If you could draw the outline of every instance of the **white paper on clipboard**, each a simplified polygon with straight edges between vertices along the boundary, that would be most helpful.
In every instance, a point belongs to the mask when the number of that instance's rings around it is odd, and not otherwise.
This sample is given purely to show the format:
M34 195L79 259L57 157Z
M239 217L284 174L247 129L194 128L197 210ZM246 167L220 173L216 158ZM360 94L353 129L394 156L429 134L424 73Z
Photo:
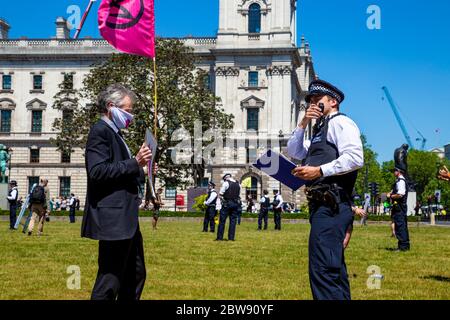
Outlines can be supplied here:
M152 130L147 129L146 131L145 140L146 145L148 146L152 153L152 159L149 161L148 166L148 174L150 189L151 194L152 198L156 198L156 194L153 183L153 175L154 157L156 156L157 148L157 142L151 131Z

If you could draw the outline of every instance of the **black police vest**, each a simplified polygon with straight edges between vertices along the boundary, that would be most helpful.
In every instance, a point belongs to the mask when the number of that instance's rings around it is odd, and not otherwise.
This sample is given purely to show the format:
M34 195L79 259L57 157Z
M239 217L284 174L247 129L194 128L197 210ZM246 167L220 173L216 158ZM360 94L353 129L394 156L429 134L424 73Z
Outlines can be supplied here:
M345 115L341 113L338 113L326 119L323 124L312 137L311 144L306 157L303 161L302 165L315 166L319 166L334 161L339 157L337 146L327 140L328 126L330 120L336 117ZM308 181L307 186L310 186L314 184L335 184L344 189L350 200L357 178L358 170L356 170L345 174L327 177L322 177L312 181Z
M240 196L240 187L239 183L231 181L228 181L229 187L225 192L223 196L225 200L238 200Z
M216 198L207 206L215 206L217 201L217 195ZM211 191L208 191L207 199L209 199L211 195L213 192L216 193L218 193L214 190L209 190Z
M264 196L264 200L265 199L263 203L261 203L261 207L264 208L269 208L270 206L270 198L268 196Z
M14 188L12 189L8 192L8 196L11 197L13 189L14 190L16 190L16 196L14 200L10 200L8 199L9 204L12 205L16 205L17 203L18 197L18 193L17 189Z
M397 179L393 186L393 194L398 194L398 190L399 191L397 186L399 181L402 181L402 179L405 183L405 195L400 198L401 199L396 199L395 202L397 203L399 211L406 212L407 210L408 187L407 182L405 178L397 178ZM394 209L397 209L395 206L394 204Z

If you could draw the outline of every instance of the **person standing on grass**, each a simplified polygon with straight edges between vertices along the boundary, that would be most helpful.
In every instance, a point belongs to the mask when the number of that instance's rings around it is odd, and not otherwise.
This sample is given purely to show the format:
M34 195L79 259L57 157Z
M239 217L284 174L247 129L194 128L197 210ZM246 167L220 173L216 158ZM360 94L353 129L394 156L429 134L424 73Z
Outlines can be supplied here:
M274 198L273 202L272 203L274 213L274 217L275 229L281 231L281 217L283 209L283 199L281 195L278 190L273 190Z
M216 190L215 189L216 185L212 182L208 182L208 192L207 197L204 203L205 207L206 206L204 222L203 223L203 232L208 232L208 226L209 224L211 234L215 232L215 217L217 212L216 209L218 194Z
M238 218L239 212L242 212L242 204L240 199L240 195L241 189L240 184L234 179L233 179L231 174L227 173L222 177L223 183L219 193L222 198L222 208L220 214L219 224L216 241L224 241L224 237L225 227L227 217L229 217L230 223L229 221L228 238L229 241L235 241L236 222Z
M162 201L162 196L163 189L161 188L160 187L157 191L155 200L154 198L153 201L153 220L152 222L153 230L157 230L157 224L159 219L160 213L160 209L164 204Z
M395 167L394 172L396 179L392 192L387 194L387 197L390 198L393 204L392 207L392 214L393 220L395 227L395 234L398 240L398 247L395 251L406 251L410 250L410 245L408 228L407 221L407 197L408 197L406 180L404 177L405 172L401 169Z
M128 128L133 118L133 106L137 98L133 92L120 84L112 84L100 93L97 102L97 108L102 115L100 120L91 127L86 144L85 159L87 178L86 200L81 230L81 237L99 240L98 263L98 273L90 298L94 300L117 300L126 301L139 300L143 291L146 275L143 242L138 219L141 200L139 196L139 187L145 181L143 168L147 165L152 158L151 150L144 143L134 158L120 130Z
M71 195L69 202L69 213L70 223L75 223L76 221L75 217L76 203L76 199L74 194L72 192Z
M14 230L14 229L16 222L16 215L18 204L18 192L17 183L15 180L11 180L9 184L10 185L10 189L8 193L7 199L9 203L10 215L10 230Z
M260 200L260 210L258 218L258 230L262 230L262 223L264 220L264 230L267 230L268 226L268 213L270 205L270 199L268 195L269 192L267 190L263 190L263 195Z
M48 180L46 179L41 179L39 185L35 187L31 193L30 198L30 204L32 213L32 217L28 225L28 235L31 236L34 228L35 222L38 221L38 236L42 236L45 221L45 217L47 212L48 200L47 195L49 195Z
M370 205L370 196L367 194L366 193L363 205L363 211L367 213ZM362 226L367 226L367 223L368 215L363 215L360 222Z

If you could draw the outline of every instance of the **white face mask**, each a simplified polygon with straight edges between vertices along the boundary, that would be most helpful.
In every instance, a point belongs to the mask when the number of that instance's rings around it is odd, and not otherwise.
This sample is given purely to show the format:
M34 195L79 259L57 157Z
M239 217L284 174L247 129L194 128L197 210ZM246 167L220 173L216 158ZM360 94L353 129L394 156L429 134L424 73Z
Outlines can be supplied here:
M111 107L110 109L112 117L112 120L119 130L122 129L127 129L132 121L133 121L134 117L133 115L123 110L116 107Z

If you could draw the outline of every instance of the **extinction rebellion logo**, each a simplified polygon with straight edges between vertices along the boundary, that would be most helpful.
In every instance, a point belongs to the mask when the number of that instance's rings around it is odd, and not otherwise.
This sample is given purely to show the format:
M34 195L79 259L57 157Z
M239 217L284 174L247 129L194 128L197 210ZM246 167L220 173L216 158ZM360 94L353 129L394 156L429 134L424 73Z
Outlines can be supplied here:
M138 23L142 17L144 13L144 0L140 0L139 2L127 0L112 0L110 4L110 12L106 22L107 26L112 29L127 29L132 27Z

